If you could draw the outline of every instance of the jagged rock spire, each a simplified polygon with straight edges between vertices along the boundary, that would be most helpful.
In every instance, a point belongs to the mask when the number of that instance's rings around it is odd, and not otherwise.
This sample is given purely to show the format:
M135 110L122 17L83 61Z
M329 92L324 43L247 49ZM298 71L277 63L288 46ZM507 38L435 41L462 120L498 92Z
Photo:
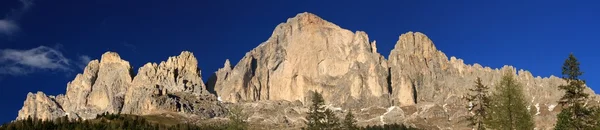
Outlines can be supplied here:
M138 74L133 79L132 69L128 62L124 60L115 52L107 52L102 55L100 61L96 60L90 61L82 74L77 74L74 80L67 84L67 90L65 95L51 96L47 96L41 92L35 94L29 93L23 107L20 111L17 119L24 119L30 116L45 119L53 119L64 116L68 116L73 119L93 119L98 114L107 112L112 113L135 114L139 115L154 114L158 114L168 112L179 112L185 114L190 114L199 115L205 118L221 115L224 111L222 107L217 102L215 96L207 92L201 77L200 72L197 66L197 61L191 52L185 51L178 56L171 57L166 61L159 64L153 63L149 63L140 68Z

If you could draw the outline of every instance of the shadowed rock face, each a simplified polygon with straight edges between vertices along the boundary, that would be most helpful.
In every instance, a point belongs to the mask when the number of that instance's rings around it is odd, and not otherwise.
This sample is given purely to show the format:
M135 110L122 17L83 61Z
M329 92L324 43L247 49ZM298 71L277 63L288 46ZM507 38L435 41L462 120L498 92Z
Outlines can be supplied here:
M143 115L168 114L177 113L187 118L206 119L224 115L226 107L217 100L242 106L249 115L248 122L269 126L273 129L302 127L309 102L309 92L319 92L323 94L327 107L333 110L341 117L348 111L354 112L361 125L376 125L402 123L426 129L468 129L464 119L470 114L465 108L468 104L463 98L478 76L493 92L495 86L505 72L514 73L518 82L524 86L524 92L529 103L529 109L534 113L537 129L551 129L556 121L555 115L560 111L556 101L564 94L557 86L566 83L562 79L552 76L547 78L535 77L528 71L520 70L510 66L494 69L477 64L470 65L464 64L463 60L453 57L448 58L443 52L439 51L427 36L418 32L408 32L401 35L387 60L377 52L376 41L370 42L366 33L361 31L351 32L310 13L302 13L278 25L270 38L248 53L234 67L227 59L224 64L210 79L205 87L193 53L184 52L161 63L149 63L140 68L136 76L132 77L131 67L128 62L121 59L118 54L111 52L105 53L100 60L91 61L82 74L78 74L73 81L67 84L66 95L48 96L41 92L35 94L29 93L23 107L19 112L17 119L24 119L30 116L45 119L53 119L67 115L72 118L90 119L103 112ZM590 88L585 91L592 95L589 104L598 104L598 98ZM208 91L215 92L218 96L212 95Z
M221 105L217 102L216 97L207 91L201 78L200 72L197 68L197 61L191 52L183 52L178 56L169 58L166 62L162 62L158 65L155 63L149 63L140 68L138 75L132 80L132 73L131 68L128 62L121 59L117 53L111 52L104 53L100 61L96 60L91 61L84 70L83 74L78 74L75 79L67 84L67 91L65 95L51 96L47 96L41 92L34 94L29 93L23 107L20 111L17 119L24 119L30 116L45 119L53 119L64 116L68 116L71 118L92 119L103 112L143 115L157 114L173 112L178 112L184 114L198 116L201 118L208 118L221 115L224 111Z
M139 69L138 74L133 81L132 86L125 96L125 105L121 113L141 115L158 114L166 112L177 112L190 113L198 115L202 115L202 117L213 117L220 114L224 111L216 101L216 97L208 92L205 87L201 77L197 65L197 61L191 52L182 52L179 56L171 57L165 62L159 64L153 63L148 63Z

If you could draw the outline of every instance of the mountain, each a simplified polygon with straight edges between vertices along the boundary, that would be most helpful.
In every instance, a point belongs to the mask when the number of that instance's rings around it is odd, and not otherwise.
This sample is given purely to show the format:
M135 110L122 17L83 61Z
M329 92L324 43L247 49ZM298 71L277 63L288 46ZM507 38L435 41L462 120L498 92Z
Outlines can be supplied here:
M207 119L221 115L226 111L223 107L217 100L215 96L207 91L201 78L200 72L197 66L197 61L191 52L184 51L179 56L171 57L166 61L159 64L153 63L149 63L140 68L137 75L134 75L131 67L127 61L121 59L119 55L113 52L107 52L103 54L100 61L96 60L91 61L84 70L83 74L78 74L75 79L67 84L67 90L65 95L51 96L46 96L43 92L29 93L23 107L19 112L17 119L25 119L30 116L45 119L55 119L63 116L67 116L72 119L94 119L98 114L107 113L113 113L143 115L161 114L171 112Z
M470 114L465 107L470 104L463 99L477 77L493 89L504 72L514 73L518 82L523 85L529 104L529 109L533 112L537 129L549 129L553 127L558 112L557 101L563 94L556 86L567 83L560 78L552 76L545 78L533 76L530 72L509 66L495 69L477 64L470 65L455 57L448 57L435 47L432 40L421 32L409 32L402 34L387 59L378 52L376 42L370 40L365 32L344 29L311 13L301 13L277 26L269 38L248 53L233 67L228 59L221 68L211 76L205 86L201 77L197 59L189 52L184 52L161 63L149 63L140 68L137 74L132 74L131 66L114 52L106 52L100 60L91 61L82 74L78 74L75 79L67 84L66 95L48 96L41 92L35 94L29 93L17 119L24 119L30 116L45 119L53 119L67 115L71 118L93 119L98 114L106 112L139 115L177 115L187 119L204 120L221 120L229 106L240 105L249 116L248 121L253 124L268 126L267 128L301 128L310 101L309 92L318 92L322 93L328 107L340 115L349 111L355 112L359 125L375 125L401 123L426 129L468 129L464 118ZM589 87L585 92L593 94L591 104L598 104L598 97Z
M248 53L241 59L235 67L230 68L229 62L225 62L225 67L218 70L217 74L213 78L215 84L209 84L224 101L232 102L266 100L283 100L292 101L299 100L306 103L309 90L322 92L325 99L330 102L360 107L377 105L378 106L388 106L388 82L386 78L388 77L386 60L380 54L376 52L375 43L370 43L367 34L363 32L353 32L341 28L314 15L306 13L290 19L285 23L278 25L270 38ZM373 104L363 103L368 102Z

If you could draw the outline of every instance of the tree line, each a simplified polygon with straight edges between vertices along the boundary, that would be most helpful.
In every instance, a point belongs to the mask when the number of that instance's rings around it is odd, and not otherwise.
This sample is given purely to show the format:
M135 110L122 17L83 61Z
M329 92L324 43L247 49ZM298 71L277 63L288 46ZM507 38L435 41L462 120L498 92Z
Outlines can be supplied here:
M239 106L233 106L228 112L229 122L221 124L203 124L199 125L187 123L179 124L166 124L159 121L152 122L141 116L132 115L114 114L106 113L98 114L95 119L87 120L75 119L71 119L67 116L62 117L52 120L45 120L29 117L23 120L19 120L1 125L0 130L244 130L248 128L247 122L245 120L247 117Z
M417 128L406 126L402 124L387 124L379 126L368 126L360 127L356 125L357 121L354 116L354 114L350 111L347 112L343 119L339 119L332 110L325 107L325 102L321 94L317 92L312 92L311 99L312 104L309 107L309 111L307 114L306 119L307 121L305 122L306 126L301 129L308 130L417 130Z
M178 130L189 130L210 129L215 130L226 129L226 126L218 125L201 125L203 126L188 124L184 124L168 125L157 123L153 123L149 121L142 117L130 115L110 114L105 113L98 115L96 119L88 120L83 120L77 119L73 120L68 118L67 116L63 117L53 120L43 120L35 118L29 117L23 120L19 120L9 123L0 126L0 130L110 130Z
M528 105L523 92L523 86L515 80L512 72L505 72L502 78L495 87L496 92L490 93L489 87L482 84L481 78L477 78L473 87L469 89L470 93L466 95L466 100L470 103L467 107L472 114L467 119L468 125L477 130L493 129L504 130L531 130L535 128L535 122L533 121L532 112L527 109ZM579 67L580 63L575 56L571 53L564 63L562 69L562 79L568 83L556 87L565 92L558 102L562 110L557 116L557 120L554 130L600 130L600 107L596 106L587 106L586 103L589 99L589 95L585 91L585 81L579 78L583 73Z

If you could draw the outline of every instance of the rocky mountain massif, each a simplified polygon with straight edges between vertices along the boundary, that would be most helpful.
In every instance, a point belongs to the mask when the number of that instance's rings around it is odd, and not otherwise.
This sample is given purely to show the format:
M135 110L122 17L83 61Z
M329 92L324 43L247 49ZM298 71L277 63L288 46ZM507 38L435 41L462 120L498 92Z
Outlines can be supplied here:
M159 64L153 63L149 63L140 68L137 75L132 74L132 69L128 62L121 59L117 53L109 52L103 54L100 61L96 60L91 61L84 70L83 74L78 74L75 79L67 84L67 90L65 95L51 96L46 96L43 92L29 93L23 107L19 112L17 119L24 119L30 116L45 119L53 119L64 116L68 116L73 119L91 119L95 118L97 114L106 113L114 113L144 115L172 113L182 113L183 115L206 119L222 115L225 111L224 107L218 102L216 96L208 92L201 78L197 65L197 61L192 53L183 51L179 56L171 57L166 61Z
M17 119L23 119L30 116L46 119L68 116L72 118L90 119L103 112L142 115L177 115L187 119L207 120L218 120L225 115L227 106L236 105L242 106L249 115L248 121L253 124L268 126L272 128L298 128L302 126L310 99L309 92L321 92L329 108L340 114L350 111L355 113L360 125L374 125L400 123L427 129L467 129L464 117L470 115L465 107L468 103L462 98L474 84L475 78L480 77L485 85L491 86L492 90L504 72L515 73L517 81L522 84L530 102L529 109L534 112L537 129L549 129L553 127L558 112L557 101L563 94L556 86L566 83L562 79L552 76L547 78L535 77L528 71L520 70L510 66L494 69L477 64L469 65L454 57L448 58L443 52L439 51L427 36L418 32L410 32L402 34L387 59L377 52L376 42L369 39L367 34L361 31L351 32L310 13L301 13L276 27L271 37L249 52L234 67L227 59L224 64L209 80L205 86L197 66L197 59L189 52L183 52L179 55L159 64L149 63L140 68L137 75L132 74L131 67L128 62L121 59L116 53L108 52L103 55L100 61L96 60L90 62L82 74L78 74L75 79L67 84L66 95L48 96L41 92L35 94L29 93ZM598 103L597 95L588 87L587 92L594 95L591 103Z

